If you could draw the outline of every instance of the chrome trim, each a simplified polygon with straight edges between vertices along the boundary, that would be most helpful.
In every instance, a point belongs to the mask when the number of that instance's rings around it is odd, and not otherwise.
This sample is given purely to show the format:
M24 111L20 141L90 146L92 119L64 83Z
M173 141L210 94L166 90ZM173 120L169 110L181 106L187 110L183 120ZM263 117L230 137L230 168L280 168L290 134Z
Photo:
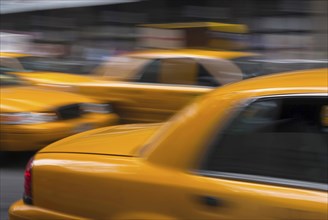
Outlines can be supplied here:
M196 171L193 173L199 174L202 176L220 178L232 180L241 180L249 182L260 183L266 183L279 186L297 187L300 188L317 190L324 191L328 191L328 184L320 183L316 183L305 181L297 180L293 180L281 178L269 177L246 174L232 173L227 172L207 171Z
M191 85L186 84L182 84L168 83L155 82L157 83L141 82L136 81L132 83L140 85L161 86L166 86L181 87L194 88L194 87L198 88L215 89L219 87L211 86L194 85L190 84Z
M287 97L307 97L311 96L309 97L318 96L328 96L328 87L327 89L327 93L294 93L286 94L270 95L260 96L252 98L251 99L255 100L255 101L259 99L266 98L270 98Z

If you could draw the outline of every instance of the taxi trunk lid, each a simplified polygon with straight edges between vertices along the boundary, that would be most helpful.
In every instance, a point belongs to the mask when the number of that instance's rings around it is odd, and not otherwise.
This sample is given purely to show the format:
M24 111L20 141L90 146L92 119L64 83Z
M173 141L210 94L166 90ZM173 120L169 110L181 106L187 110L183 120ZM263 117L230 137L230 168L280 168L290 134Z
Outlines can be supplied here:
M161 125L162 124L143 124L125 125L102 128L93 130L75 135L56 142L41 150L39 153L66 153L89 154L114 155L121 156L135 156L140 148L144 146L152 135L156 132Z

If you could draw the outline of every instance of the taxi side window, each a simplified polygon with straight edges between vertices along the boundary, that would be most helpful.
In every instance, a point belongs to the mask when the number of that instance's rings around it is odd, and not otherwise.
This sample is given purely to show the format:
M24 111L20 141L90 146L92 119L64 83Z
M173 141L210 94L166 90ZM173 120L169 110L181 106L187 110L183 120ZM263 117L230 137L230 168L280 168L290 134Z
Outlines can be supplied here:
M175 58L171 59L165 59L162 61L162 65L160 77L160 83L171 84L191 85L206 86L210 86L215 87L219 85L219 84L213 75L211 75L203 65L199 63L195 60L190 58Z
M219 84L215 78L215 77L210 74L202 64L198 63L194 60L189 58L169 58L165 59L159 59L155 60L144 67L139 73L138 82L151 83L173 84L184 85L188 85L211 86L218 86Z
M187 58L167 58L169 59L164 59L162 60L162 64L160 76L160 82L166 84L174 84L189 85L193 85L197 84L196 80L197 76L197 64L193 59Z
M215 87L220 86L220 84L213 75L210 74L202 64L198 64L198 69L197 74L198 72L197 79L197 84L201 86L206 86Z
M23 68L17 59L13 58L11 58L1 57L0 59L1 67L3 68L7 67L9 72L9 69L12 69L13 71L17 70L15 71L21 71L25 70Z
M255 101L242 110L225 128L216 135L205 160L203 166L203 170L212 172L230 174L240 174L244 176L251 176L250 181L255 176L272 178L282 180L288 180L306 182L317 184L324 184L328 183L328 133L326 119L326 115L322 113L327 107L327 97L281 97Z
M137 80L138 82L151 83L158 83L159 81L159 72L160 74L161 61L159 60L154 60L154 61L146 65L139 73L139 79Z

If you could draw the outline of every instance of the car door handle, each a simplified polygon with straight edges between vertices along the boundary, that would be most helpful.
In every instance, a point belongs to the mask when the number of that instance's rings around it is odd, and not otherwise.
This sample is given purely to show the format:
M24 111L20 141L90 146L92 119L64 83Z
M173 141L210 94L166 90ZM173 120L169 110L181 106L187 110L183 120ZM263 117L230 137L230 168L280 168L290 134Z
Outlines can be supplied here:
M214 196L204 195L200 195L202 196L198 196L198 201L202 204L209 207L220 207L224 205L224 204L223 200L218 198Z

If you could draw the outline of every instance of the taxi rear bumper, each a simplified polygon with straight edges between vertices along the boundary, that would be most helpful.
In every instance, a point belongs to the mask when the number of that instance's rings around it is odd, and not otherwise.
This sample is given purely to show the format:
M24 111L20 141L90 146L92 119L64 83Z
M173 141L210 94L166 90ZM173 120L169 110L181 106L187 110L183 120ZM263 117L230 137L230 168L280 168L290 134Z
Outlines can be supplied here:
M61 213L48 210L34 206L24 204L22 200L20 200L11 205L11 206L8 212L9 218L9 220L43 220L48 219L65 220L69 219L76 220L87 220L84 218L78 217L76 216L68 215Z

